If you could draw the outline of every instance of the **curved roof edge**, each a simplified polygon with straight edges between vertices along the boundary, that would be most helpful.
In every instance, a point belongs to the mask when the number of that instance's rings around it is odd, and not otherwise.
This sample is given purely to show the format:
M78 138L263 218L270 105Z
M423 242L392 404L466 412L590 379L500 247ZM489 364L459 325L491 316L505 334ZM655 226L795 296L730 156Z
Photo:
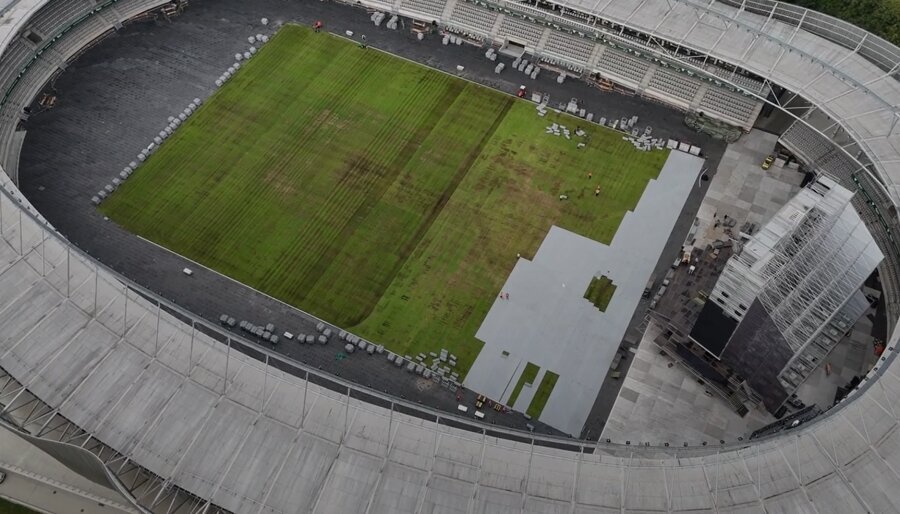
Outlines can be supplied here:
M896 412L900 411L900 375L893 364L900 332L894 332L882 361L851 396L827 416L786 434L738 445L689 449L598 444L530 437L465 421L475 432L455 426L464 421L442 414L410 415L404 411L428 412L324 376L319 378L348 389L345 395L282 371L287 365L307 378L316 373L288 361L267 365L279 357L262 352L264 364L231 349L244 343L215 329L198 331L205 323L148 293L84 255L27 212L4 190L0 195L0 209L7 213L0 231L0 318L3 367L34 394L90 433L172 483L234 511L278 509L301 501L315 512L376 510L390 504L392 512L417 512L436 505L460 505L468 511L615 511L716 509L728 513L763 508L782 511L885 512L900 510L900 434ZM767 79L811 93L869 153L884 178L892 178L900 162L881 159L894 145L896 112L865 107L900 98L895 80L856 53L808 40L802 31L788 29L781 40L763 30L784 31L770 20L740 8L733 15L680 0L657 18L640 13L664 3L608 1L610 18L654 22L653 32L664 33L667 20L688 19L692 26L679 37L685 43L709 38L711 23L697 24L695 12L723 22L708 52L761 68L770 57ZM747 41L735 56L722 40ZM838 74L821 64L826 58L848 69ZM160 323L162 319L167 341L159 347ZM852 76L858 85L847 84L840 75ZM888 181L896 204L896 184ZM79 270L70 270L73 255Z

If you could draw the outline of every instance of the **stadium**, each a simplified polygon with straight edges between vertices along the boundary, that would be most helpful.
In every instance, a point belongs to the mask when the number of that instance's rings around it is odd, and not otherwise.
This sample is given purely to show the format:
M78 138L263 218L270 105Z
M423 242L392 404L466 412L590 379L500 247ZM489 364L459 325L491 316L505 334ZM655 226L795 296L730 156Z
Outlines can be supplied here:
M900 512L894 357L900 292L897 208L900 48L849 23L806 9L768 0L552 2L493 0L304 1L2 0L0 6L0 354L2 422L0 496L51 512ZM701 385L696 403L718 402L741 420L763 413L767 421L748 432L687 431L698 410L661 424L667 431L627 434L643 419L636 392L645 368L644 350ZM796 404L803 385L834 348L824 343L870 313L885 335L864 374L823 410ZM752 168L774 191L762 211L756 197L720 197L718 186ZM778 369L738 377L750 354L765 355ZM703 250L704 230L741 241L742 254L717 239ZM731 207L752 212L743 228L718 215ZM748 166L733 154L740 141L755 152ZM797 179L790 187L769 183L778 172ZM880 299L869 299L873 273Z

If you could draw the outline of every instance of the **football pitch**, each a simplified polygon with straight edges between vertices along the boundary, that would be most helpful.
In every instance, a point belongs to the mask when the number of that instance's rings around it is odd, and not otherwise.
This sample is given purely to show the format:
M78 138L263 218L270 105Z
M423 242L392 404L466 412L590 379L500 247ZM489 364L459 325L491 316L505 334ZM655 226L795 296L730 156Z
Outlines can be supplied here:
M634 208L648 181L657 176L669 152L640 152L614 132L553 111L540 118L531 103L327 34L287 24L151 156L100 208L102 212L126 229L402 355L446 349L457 356L462 379L482 347L474 335L520 255L530 259L553 224L608 244L626 212ZM572 139L544 132L553 122L568 126Z

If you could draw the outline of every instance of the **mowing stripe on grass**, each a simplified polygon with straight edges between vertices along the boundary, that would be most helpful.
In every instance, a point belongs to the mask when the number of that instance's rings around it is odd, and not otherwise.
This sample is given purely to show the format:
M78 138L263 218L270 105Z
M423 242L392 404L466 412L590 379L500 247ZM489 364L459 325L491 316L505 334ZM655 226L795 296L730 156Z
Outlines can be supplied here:
M550 395L558 380L559 375L550 371L546 371L539 386L526 411L527 415L534 419L538 419Z
M585 147L575 148L578 141L546 135L543 128L556 121L573 128L584 121L551 112L539 119L530 103L379 52L358 48L355 43L288 24L226 83L99 208L125 228L230 277L401 354L426 353L444 348L457 356L457 370L462 379L482 346L474 335L516 261L516 255L531 256L553 224L603 243L611 240L625 212L635 207L646 185L660 171L667 152L638 152L617 133L590 124L583 126Z

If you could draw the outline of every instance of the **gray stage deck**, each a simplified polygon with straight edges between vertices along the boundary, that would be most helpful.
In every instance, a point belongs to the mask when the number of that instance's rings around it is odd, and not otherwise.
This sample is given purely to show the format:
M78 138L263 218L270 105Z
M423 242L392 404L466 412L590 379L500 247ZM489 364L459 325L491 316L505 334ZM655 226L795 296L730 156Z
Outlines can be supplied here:
M496 299L475 337L486 343L466 378L464 386L501 401L508 399L527 362L539 365L541 371L533 387L524 389L513 407L521 411L526 410L546 369L561 375L539 420L574 436L580 433L647 283L691 189L696 186L704 160L678 151L671 153L657 179L649 182L634 211L627 213L609 246L553 226L532 261L520 258L502 289L511 299ZM604 313L583 297L594 275L604 275L612 279L617 289Z

